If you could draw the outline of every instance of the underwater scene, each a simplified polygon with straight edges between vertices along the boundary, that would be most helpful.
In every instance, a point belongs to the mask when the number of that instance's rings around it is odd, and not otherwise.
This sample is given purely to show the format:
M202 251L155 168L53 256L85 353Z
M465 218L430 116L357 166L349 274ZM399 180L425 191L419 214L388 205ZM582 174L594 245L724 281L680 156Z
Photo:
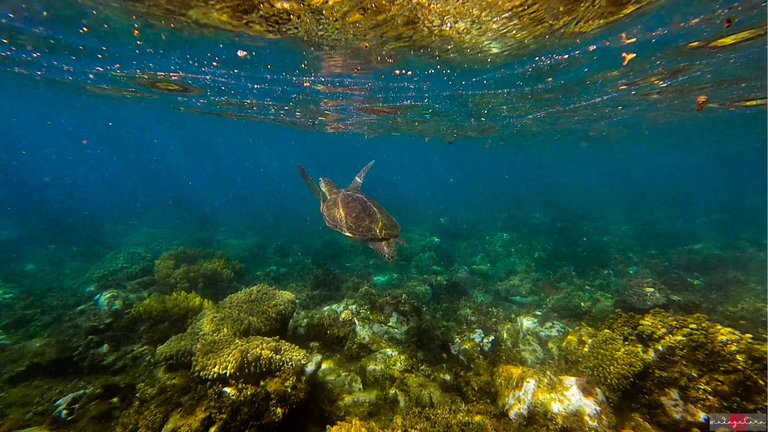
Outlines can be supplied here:
M91 431L179 432L272 431L617 431L628 432L766 430L767 311L766 276L767 9L763 0L7 0L0 2L0 360L0 432Z

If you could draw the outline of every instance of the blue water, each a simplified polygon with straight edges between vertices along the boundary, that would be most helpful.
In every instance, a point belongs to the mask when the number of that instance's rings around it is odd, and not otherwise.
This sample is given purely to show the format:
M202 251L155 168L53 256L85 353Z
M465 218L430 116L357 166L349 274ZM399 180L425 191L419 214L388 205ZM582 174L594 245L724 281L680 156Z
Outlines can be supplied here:
M478 264L486 243L501 232L512 235L521 246L548 251L538 269L551 275L566 268L582 275L617 272L616 263L660 262L692 281L701 270L674 266L684 251L706 250L722 259L712 269L728 269L758 293L765 291L767 119L765 105L746 107L725 104L766 98L766 37L719 49L690 49L687 45L767 24L764 2L665 1L591 34L547 43L502 59L439 60L416 54L355 71L327 72L322 55L293 40L268 40L180 23L175 29L107 3L12 1L0 5L0 280L36 295L60 294L90 304L93 293L83 294L85 274L111 252L138 246L156 256L177 246L218 249L245 263L251 281L274 265L288 268L287 276L269 280L286 290L305 269L330 267L345 275L391 272L416 280L409 266L427 237L441 238L440 265L448 272ZM324 225L317 201L295 170L301 163L314 178L329 177L344 187L369 160L376 160L362 187L398 219L406 243L395 263L385 263L363 244L347 240ZM136 79L149 76L195 87L196 94L168 93L141 86ZM686 312L711 312L719 320L764 339L765 333L740 317L731 320L699 304ZM743 295L720 285L706 299ZM707 95L711 105L697 112L696 98ZM630 51L638 55L623 66L621 53ZM724 29L723 18L737 16L733 28ZM370 106L393 108L388 112L364 111ZM639 38L632 44L623 44L621 34Z
M693 107L674 124L623 121L621 137L592 137L553 128L531 136L456 140L451 146L439 139L402 136L367 137L352 133L307 132L281 126L180 113L160 101L142 101L96 96L75 89L9 74L4 80L2 135L3 226L22 239L42 243L77 242L89 235L113 237L103 231L125 234L138 228L160 228L214 236L222 229L289 241L335 234L322 226L317 203L296 174L295 165L304 164L312 175L329 177L345 185L368 160L377 160L364 189L391 210L401 222L406 240L411 229L425 229L445 217L472 236L494 228L505 213L543 212L549 217L581 218L588 224L627 224L633 231L645 226L658 227L665 236L688 235L686 240L761 241L765 233L765 111L761 109L694 112ZM3 247L6 265L18 264L24 251Z

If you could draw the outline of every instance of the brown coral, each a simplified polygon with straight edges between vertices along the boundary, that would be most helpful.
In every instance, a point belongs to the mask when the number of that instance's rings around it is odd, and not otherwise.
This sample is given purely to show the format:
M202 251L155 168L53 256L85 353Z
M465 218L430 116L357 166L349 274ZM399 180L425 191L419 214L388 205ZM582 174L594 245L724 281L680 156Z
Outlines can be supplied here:
M280 291L266 285L258 285L230 296L215 306L207 308L185 332L171 338L156 350L156 357L164 367L166 373L187 374L191 370L194 376L204 379L209 393L202 403L205 411L215 413L205 418L211 423L214 417L217 427L233 430L248 430L255 425L275 424L281 420L286 412L300 403L308 392L304 369L308 361L308 354L299 347L278 338L267 336L284 332L295 308L295 300L292 293ZM174 422L182 424L195 419L195 411L188 414L192 417L174 418Z
M240 263L229 259L223 253L199 249L178 248L164 253L155 261L155 278L158 287L165 292L180 291L188 291L197 293L204 297L215 300L221 299L230 294L242 277L243 267Z
M763 409L766 396L766 343L757 343L751 336L709 321L704 315L677 316L657 309L642 316L627 314L618 316L607 325L626 338L635 338L641 342L648 366L642 378L634 385L635 409L649 413L648 418L664 430L676 430L685 427L689 421L704 422L702 414L709 412L758 412Z
M273 376L280 376L289 379L294 376L300 376L304 365L308 360L307 353L299 347L276 338L270 338L255 336L244 338L230 339L225 337L215 336L205 338L200 341L192 363L193 371L203 378L209 379L226 378L246 383L256 384L263 378Z
M216 313L210 314L203 318L203 325L207 327L206 331L213 333L225 332L235 337L243 337L256 335L265 336L276 336L284 334L296 308L296 296L290 292L277 290L265 284L260 284L240 291L227 297L218 304Z

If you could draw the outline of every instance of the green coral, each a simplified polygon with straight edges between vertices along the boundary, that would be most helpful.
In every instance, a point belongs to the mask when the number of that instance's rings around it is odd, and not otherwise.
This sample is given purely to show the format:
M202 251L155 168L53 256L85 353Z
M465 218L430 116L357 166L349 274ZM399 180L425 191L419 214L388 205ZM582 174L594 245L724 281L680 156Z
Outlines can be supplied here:
M162 295L156 294L134 305L131 311L130 319L139 322L144 331L140 333L144 342L151 345L156 345L164 342L173 335L184 332L201 311L213 308L214 304L209 300L203 298L195 293L179 291L168 295Z
M158 288L166 292L179 291L187 291L196 292L205 297L216 300L223 298L235 288L242 278L243 266L239 262L231 260L222 253L199 249L180 248L163 253L155 262L155 277Z
M110 253L100 262L91 268L85 278L94 282L94 288L98 291L103 291L111 289L121 289L128 282L152 275L152 256L145 249L133 248L129 249Z
M191 374L205 381L208 394L200 404L211 404L204 409L211 413L206 421L216 418L215 423L226 430L249 430L254 426L276 424L292 408L301 403L308 391L304 369L309 359L305 350L272 335L284 333L295 308L295 299L292 293L280 291L266 285L257 285L227 297L217 305L205 308L196 321L183 333L171 338L156 349L156 358L163 365L165 374ZM183 424L195 418L195 411L190 411L187 416L173 421Z
M203 310L212 307L213 303L209 300L203 298L196 293L184 292L175 292L169 295L154 295L143 301L138 303L132 308L132 312L144 320L159 322L162 321L171 321L182 322L185 327L189 325L191 320Z
M295 366L307 362L307 353L293 345L276 338L265 337L284 333L295 309L295 296L291 293L277 290L267 285L260 284L231 295L215 306L206 308L204 313L188 329L185 333L174 337L158 348L157 353L161 360L170 364L191 364L194 371L204 378L225 377L244 378L255 374L279 372L285 369L293 371Z
M573 331L564 339L559 348L558 359L562 370L566 373L591 378L597 386L603 390L609 398L617 398L631 383L644 366L644 357L638 347L625 343L620 336L608 330L597 331L588 327L583 327Z

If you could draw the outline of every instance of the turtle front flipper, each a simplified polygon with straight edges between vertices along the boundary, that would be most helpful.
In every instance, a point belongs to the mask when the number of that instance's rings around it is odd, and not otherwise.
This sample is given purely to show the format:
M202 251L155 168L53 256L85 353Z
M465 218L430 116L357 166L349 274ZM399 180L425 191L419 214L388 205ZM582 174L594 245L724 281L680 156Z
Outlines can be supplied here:
M352 182L348 187L347 190L355 191L359 190L368 171L373 165L375 161L371 161L364 167L361 170L357 175Z
M321 191L319 188L301 165L298 165L298 170L303 180L311 190L316 197L322 202L323 200L323 196Z
M366 242L369 246L380 254L385 260L390 261L394 260L397 255L397 251L394 239L383 241L372 241Z

